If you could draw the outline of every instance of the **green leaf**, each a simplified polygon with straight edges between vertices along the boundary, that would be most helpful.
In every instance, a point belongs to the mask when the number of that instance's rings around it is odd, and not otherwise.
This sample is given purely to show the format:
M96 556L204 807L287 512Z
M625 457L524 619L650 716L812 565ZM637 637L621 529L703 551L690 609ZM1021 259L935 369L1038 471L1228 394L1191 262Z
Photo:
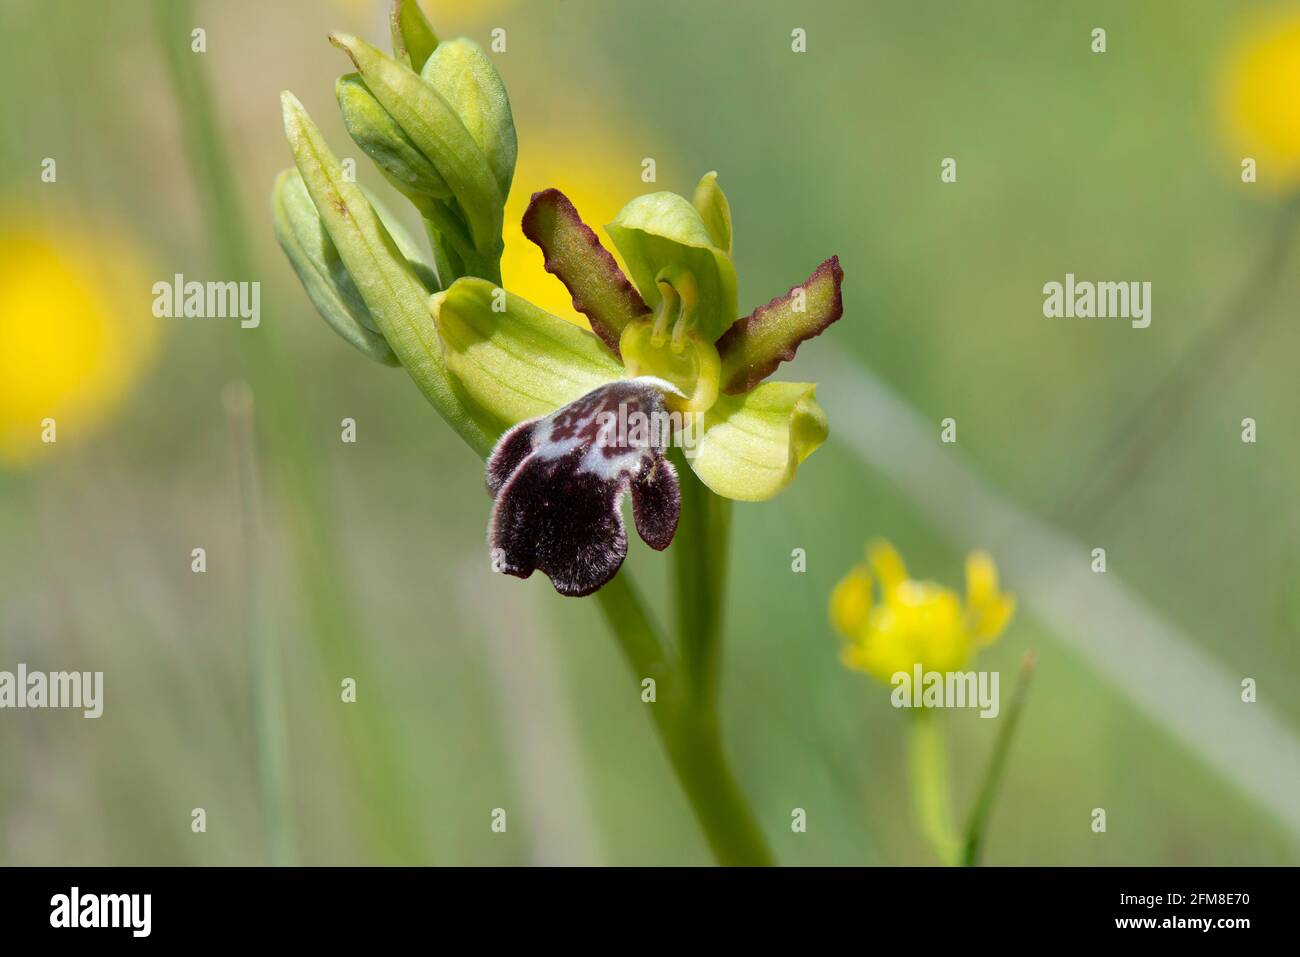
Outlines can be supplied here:
M355 37L347 34L333 34L330 41L348 53L369 89L423 155L430 160L451 189L464 214L474 246L482 253L498 253L502 245L501 232L504 200L486 158L451 104L409 68Z
M736 319L736 273L729 256L716 245L698 211L684 197L668 192L658 192L633 199L606 229L622 256L641 295L652 310L663 298L657 282L662 279L673 286L682 297L683 305L700 336L710 342L716 341Z
M390 27L395 58L418 72L440 43L431 24L423 12L417 0L394 0L390 14Z
M614 258L601 244L594 231L583 222L572 203L557 189L549 189L534 194L522 221L523 234L541 249L544 255L544 268L563 282L571 295L574 308L588 318L594 330L617 356L620 335L629 323L649 312L642 298L619 268Z
M298 100L287 91L282 96L285 129L301 178L338 254L388 344L434 408L481 457L491 449L492 440L472 418L461 403L444 366L437 331L429 314L427 289L357 184L346 180L340 165Z
M432 309L448 370L452 373L465 403L485 430L495 434L521 421L548 414L602 385L622 377L622 368L595 335L549 313L483 279L463 278L432 299Z
M699 213L715 245L729 255L733 255L733 238L730 206L721 188L717 182L717 171L711 171L701 178L693 197L693 204Z
M321 315L342 338L371 358L388 365L399 365L398 360L384 338L373 327L374 320L341 261L336 248L325 230L297 169L287 169L278 176L273 191L273 220L277 238L313 304Z
M502 78L491 60L475 42L461 38L440 44L422 69L421 76L451 105L489 162L503 200L508 196L517 159L517 138L509 99Z
M697 475L713 492L727 498L745 501L760 501L772 498L792 481L798 467L828 436L826 416L814 397L815 385L803 383L770 382L740 396L723 396L706 412L702 413L701 432L688 456Z
M717 343L722 362L722 390L730 394L740 393L753 388L776 369L780 362L793 360L797 348L804 340L818 335L843 315L841 288L844 274L836 256L822 262L803 284L791 288L785 296L774 298L767 305L759 307L749 316L737 321Z

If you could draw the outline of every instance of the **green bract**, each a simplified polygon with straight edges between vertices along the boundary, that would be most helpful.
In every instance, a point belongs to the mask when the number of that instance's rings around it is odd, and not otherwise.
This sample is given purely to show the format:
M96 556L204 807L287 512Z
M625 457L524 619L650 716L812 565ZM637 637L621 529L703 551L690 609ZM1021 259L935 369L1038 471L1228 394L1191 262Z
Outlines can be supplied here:
M427 306L429 290L416 267L402 253L400 247L358 185L349 181L300 103L287 92L283 96L285 129L305 188L338 255L377 328L393 352L443 418L480 454L486 454L493 439L466 412L444 367L436 330L429 320Z
M622 377L621 366L592 334L482 280L467 277L431 299L431 310L440 335L448 371L457 379L466 407L490 432L499 433L522 420L547 414L603 384Z
M363 299L342 262L335 246L324 227L297 170L284 170L277 179L273 194L273 219L277 237L315 307L341 337L370 357L390 366L399 362L377 327Z

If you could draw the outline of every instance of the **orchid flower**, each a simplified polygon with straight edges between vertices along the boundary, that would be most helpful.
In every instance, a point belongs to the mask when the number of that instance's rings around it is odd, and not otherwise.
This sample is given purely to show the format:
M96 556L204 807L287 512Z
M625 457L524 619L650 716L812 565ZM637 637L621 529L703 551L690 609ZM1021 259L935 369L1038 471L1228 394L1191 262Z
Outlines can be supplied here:
M628 548L620 503L630 491L638 533L652 548L665 549L675 537L681 499L676 467L664 456L673 445L710 491L729 500L766 501L790 483L800 463L826 439L827 425L811 384L763 381L805 341L842 316L838 258L825 260L805 282L737 321L731 210L714 172L702 177L691 200L663 191L631 200L606 229L629 271L627 276L563 194L553 188L535 194L522 225L591 325L590 332L549 314L500 287L502 216L518 153L512 113L500 76L483 51L469 40L439 41L413 4L394 5L394 57L347 33L330 36L358 70L337 82L336 95L347 130L389 181L420 210L430 241L430 262L381 205L347 176L296 99L285 93L285 122L299 169L281 174L274 196L277 233L317 309L346 340L381 363L404 366L457 431L487 458L487 487L495 500L487 534L494 570L525 578L540 568L563 595L589 595L616 575Z
M798 346L840 317L842 272L836 258L825 260L805 282L735 322L736 277L731 258L730 210L713 172L701 179L693 202L670 192L653 193L630 201L607 229L633 278L629 280L565 196L555 189L536 193L524 217L524 233L543 251L547 270L562 280L593 328L590 333L480 279L463 278L431 300L444 360L467 408L486 432L504 432L487 461L487 483L495 501L488 534L496 569L524 578L540 568L563 595L588 595L615 575L628 549L619 503L630 490L637 530L651 548L665 549L672 540L681 504L676 470L663 454L675 442L706 487L724 498L746 501L768 500L792 481L799 464L826 439L828 425L811 384L764 381Z

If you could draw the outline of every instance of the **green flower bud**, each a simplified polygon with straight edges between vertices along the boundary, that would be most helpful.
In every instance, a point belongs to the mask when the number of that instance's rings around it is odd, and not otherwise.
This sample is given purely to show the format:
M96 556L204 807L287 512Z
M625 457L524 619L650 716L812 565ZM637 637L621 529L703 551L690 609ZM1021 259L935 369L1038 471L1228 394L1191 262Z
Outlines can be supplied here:
M462 38L440 44L424 65L421 75L453 108L487 159L504 201L508 195L516 163L517 141L510 103L503 80L492 61L476 43Z
M357 38L346 34L333 34L330 41L350 55L368 89L418 150L432 165L447 184L467 227L474 248L481 254L499 257L504 206L503 195L487 158L451 103L411 69Z
M395 59L411 67L414 71L419 72L440 41L420 6L418 0L394 0L390 15L391 33Z
M431 162L424 156L373 95L357 73L341 76L336 84L336 95L346 129L356 143L376 164L391 183L421 209L431 200L444 200L452 196L452 192L446 181Z

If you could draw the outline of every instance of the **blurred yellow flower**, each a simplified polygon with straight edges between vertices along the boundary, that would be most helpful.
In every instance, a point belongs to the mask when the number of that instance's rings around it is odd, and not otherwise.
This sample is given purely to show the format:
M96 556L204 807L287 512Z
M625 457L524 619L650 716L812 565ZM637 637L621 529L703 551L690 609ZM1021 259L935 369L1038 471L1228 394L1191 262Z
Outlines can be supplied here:
M44 221L21 215L0 220L0 465L26 464L42 447L43 420L54 419L58 444L83 437L117 408L155 351L158 328L150 310L151 286L127 237L119 233L102 234L80 227L56 232Z
M534 192L553 187L560 189L572 202L585 222L593 225L603 245L618 259L617 253L601 226L612 221L627 202L637 195L660 188L641 180L641 161L623 145L628 140L608 133L592 135L563 130L531 130L520 127L518 164L505 211L504 233L505 251L501 262L503 283L511 292L557 316L589 329L586 319L573 309L571 297L559 279L544 271L542 251L522 234L521 220Z
M999 592L996 567L988 553L974 552L966 560L967 592L965 602L953 591L934 582L909 579L903 561L891 544L880 539L867 545L867 562L856 566L838 583L829 600L830 622L843 638L842 661L848 667L868 674L888 684L895 672L911 673L918 663L925 672L959 671L977 649L991 643L1002 632L1014 613L1014 598Z
M1245 31L1226 60L1221 89L1221 107L1233 147L1244 157L1254 157L1259 167L1260 182L1286 186L1300 179L1300 11L1291 9L1271 11Z

